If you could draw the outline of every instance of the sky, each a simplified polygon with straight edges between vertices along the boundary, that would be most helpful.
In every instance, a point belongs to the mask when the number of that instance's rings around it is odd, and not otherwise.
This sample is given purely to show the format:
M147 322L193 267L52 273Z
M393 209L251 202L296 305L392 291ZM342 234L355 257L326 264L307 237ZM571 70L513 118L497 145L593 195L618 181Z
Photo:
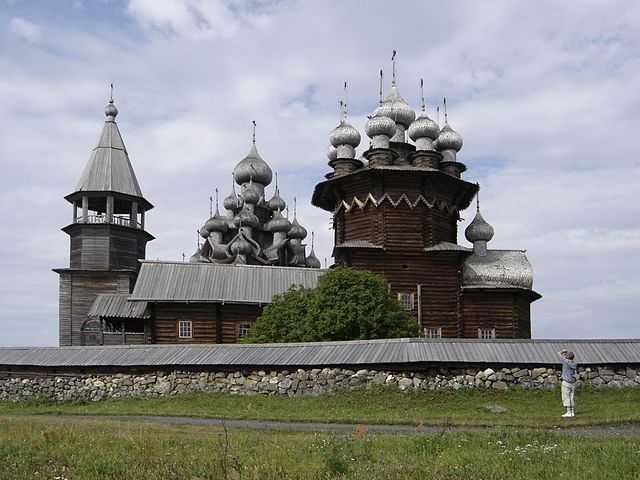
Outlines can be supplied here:
M481 184L481 209L496 231L489 248L526 249L535 273L534 288L544 296L532 305L532 333L535 338L640 338L640 166L637 137L640 113L640 3L624 1L442 2L207 0L131 0L55 1L0 0L0 163L2 170L0 201L0 345L58 345L58 275L51 270L69 265L69 239L60 229L72 221L72 208L62 197L72 192L102 127L109 83L114 82L119 126L145 197L156 206L146 217L147 229L157 238L148 245L147 259L179 260L196 250L196 230L208 216L209 196L219 187L222 198L229 193L233 166L250 150L252 120L257 121L257 145L262 156L279 175L280 192L287 201L298 198L298 217L309 231L315 231L317 257L331 263L332 232L328 227L331 215L309 204L313 188L329 170L326 154L329 132L337 123L343 81L349 83L350 122L360 129L365 146L364 123L377 104L378 70L384 68L389 89L391 50L396 49L399 92L417 109L419 105L419 79L423 77L429 113L446 95L451 126L463 135L464 145L458 158L469 167L463 178ZM467 245L462 232L473 216L472 209L462 212L458 242Z

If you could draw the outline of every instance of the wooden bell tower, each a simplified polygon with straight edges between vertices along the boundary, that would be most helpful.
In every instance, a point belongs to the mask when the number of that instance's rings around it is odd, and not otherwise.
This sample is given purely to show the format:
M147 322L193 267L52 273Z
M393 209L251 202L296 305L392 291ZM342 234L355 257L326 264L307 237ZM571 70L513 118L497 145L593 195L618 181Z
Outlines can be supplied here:
M71 223L62 229L70 238L70 264L68 268L54 269L60 275L59 294L59 346L82 345L81 330L90 308L98 294L107 293L129 294L133 288L139 268L138 260L145 258L147 242L155 238L145 230L145 213L154 206L144 198L133 169L115 119L118 112L111 97L105 109L105 123L97 145L93 150L74 192L64 198L72 204L73 215Z

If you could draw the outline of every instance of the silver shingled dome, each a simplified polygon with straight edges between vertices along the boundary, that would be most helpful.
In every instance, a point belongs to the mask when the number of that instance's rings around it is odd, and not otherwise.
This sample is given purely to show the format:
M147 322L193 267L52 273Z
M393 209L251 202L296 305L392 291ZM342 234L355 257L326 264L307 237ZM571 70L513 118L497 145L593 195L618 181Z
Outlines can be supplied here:
M243 198L245 203L253 204L254 205L258 203L260 199L261 195L251 180L250 181L249 185L246 186L241 194Z
M234 223L237 227L244 226L255 228L259 226L260 222L257 216L252 212L248 210L244 209L234 218Z
M332 146L337 147L341 145L349 145L355 148L360 144L361 138L360 134L356 128L343 119L340 122L337 127L330 132L329 139Z
M273 232L288 232L291 228L291 224L288 219L283 216L278 209L273 214L272 219L268 221L265 225L265 230Z
M201 232L204 230L211 232L215 231L225 233L228 229L228 219L224 217L219 214L218 210L216 210L215 214L205 222L204 226L202 227Z
M105 110L105 115L108 117L112 117L112 119L116 119L115 118L118 114L118 110L115 105L113 100L110 100L108 104L106 105Z
M391 137L396 133L396 123L389 117L378 113L371 116L367 121L365 125L365 132L369 138L373 138L376 136L383 135Z
M286 202L282 199L277 190L276 189L273 196L267 203L268 208L274 211L283 211L286 207Z
M437 123L433 120L423 111L419 115L411 124L408 129L408 136L414 141L420 138L427 138L434 140L439 137L440 129Z
M243 205L243 201L241 197L238 197L235 191L232 191L232 193L224 199L223 204L224 208L231 211L235 213L241 209Z
M294 218L293 222L291 223L291 227L288 233L288 237L294 239L302 239L306 238L307 234L307 230L302 226L298 223L297 219Z
M471 255L463 263L463 286L467 287L490 288L514 288L533 289L533 270L524 252L520 251L489 250L485 256Z
M465 230L465 236L468 241L472 243L479 241L483 241L488 242L494 237L494 228L484 219L478 210L473 220Z
M321 268L321 264L320 260L316 257L314 250L312 249L309 255L309 256L306 257L305 262L307 267L310 268L314 268L318 269Z
M401 96L396 85L393 85L389 93L382 102L376 109L373 114L375 116L384 116L389 118L395 122L400 124L407 128L408 128L415 118L415 112Z
M441 151L448 150L453 150L457 152L461 149L463 145L463 141L461 135L457 132L451 128L451 126L447 123L445 123L438 136L436 142L437 149Z
M252 180L265 186L270 184L273 176L272 171L268 164L260 156L254 143L246 157L237 164L233 172L235 180L238 184L248 183L252 178Z
M337 149L333 145L329 145L328 147L327 154L327 158L330 160L328 161L333 161L337 159Z

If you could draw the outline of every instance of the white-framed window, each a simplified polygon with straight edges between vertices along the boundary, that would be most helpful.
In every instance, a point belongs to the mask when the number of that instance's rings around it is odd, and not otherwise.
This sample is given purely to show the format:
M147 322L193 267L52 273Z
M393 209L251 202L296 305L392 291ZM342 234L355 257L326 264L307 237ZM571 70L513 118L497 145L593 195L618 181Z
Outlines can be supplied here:
M487 329L479 328L478 331L478 338L481 339L495 339L496 337L495 332L495 328L491 328Z
M242 338L248 334L251 327L251 324L247 323L242 323L238 325L238 338Z
M397 294L397 297L398 301L403 308L408 311L412 311L414 308L414 294L412 293L406 293L402 292Z
M180 320L178 323L178 337L181 338L192 338L193 336L192 322L190 321L186 321Z
M442 328L440 327L425 327L424 330L424 334L425 338L442 338Z

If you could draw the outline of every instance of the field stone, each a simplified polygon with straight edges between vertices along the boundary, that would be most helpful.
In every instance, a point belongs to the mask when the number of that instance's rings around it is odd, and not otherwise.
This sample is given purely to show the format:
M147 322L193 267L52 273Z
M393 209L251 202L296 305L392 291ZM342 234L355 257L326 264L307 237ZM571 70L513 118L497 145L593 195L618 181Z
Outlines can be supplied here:
M482 408L487 411L491 413L500 414L505 413L509 410L505 407L497 404L487 404L482 406Z

